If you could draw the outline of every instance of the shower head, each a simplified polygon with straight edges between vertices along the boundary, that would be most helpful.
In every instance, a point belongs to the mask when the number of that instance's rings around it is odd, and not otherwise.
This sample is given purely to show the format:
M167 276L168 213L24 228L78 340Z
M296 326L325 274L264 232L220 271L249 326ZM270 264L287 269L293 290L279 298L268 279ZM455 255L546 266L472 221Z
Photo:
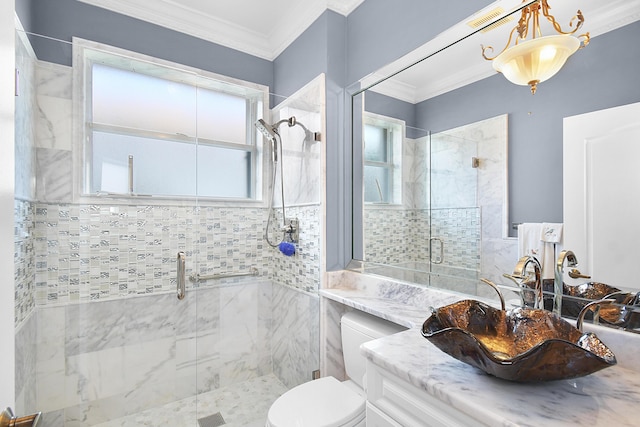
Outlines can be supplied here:
M267 124L263 119L259 119L255 124L256 128L271 142L272 148L272 160L275 164L277 161L277 138L279 135L275 126L273 127Z
M256 128L269 140L273 142L273 140L275 140L277 132L276 130L266 123L263 119L259 119L255 124Z
M259 119L255 124L256 128L272 143L272 159L274 163L277 162L277 150L278 140L282 140L278 131L280 125L285 123L290 127L299 126L305 131L305 141L321 141L321 134L318 132L312 132L301 123L297 121L295 116L293 116L281 120L272 125L267 124L263 119Z

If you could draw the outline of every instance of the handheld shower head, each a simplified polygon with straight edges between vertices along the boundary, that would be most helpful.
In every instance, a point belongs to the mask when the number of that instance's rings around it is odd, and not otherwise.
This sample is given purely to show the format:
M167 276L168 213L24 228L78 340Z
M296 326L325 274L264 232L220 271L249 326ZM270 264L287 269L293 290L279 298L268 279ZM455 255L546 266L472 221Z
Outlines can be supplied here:
M256 128L272 143L272 159L275 164L278 161L277 152L278 139L281 143L281 138L277 128L282 124L286 123L290 127L299 126L305 131L305 141L321 141L321 134L318 132L312 132L301 123L297 121L295 116L290 117L279 121L272 125L267 124L263 119L259 119L255 124Z
M275 164L278 160L277 155L277 138L279 135L275 127L272 127L266 123L263 119L259 119L255 124L256 128L271 142L272 148L272 159Z
M255 124L256 128L268 139L271 141L271 140L275 139L276 131L267 124L263 119L259 119Z

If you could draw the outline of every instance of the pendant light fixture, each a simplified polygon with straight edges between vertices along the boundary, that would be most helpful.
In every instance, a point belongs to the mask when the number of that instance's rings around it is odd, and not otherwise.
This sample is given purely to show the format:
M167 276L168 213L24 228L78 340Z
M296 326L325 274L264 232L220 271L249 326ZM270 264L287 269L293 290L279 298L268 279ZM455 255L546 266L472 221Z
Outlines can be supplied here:
M560 25L549 11L550 7L547 0L540 0L524 7L517 25L511 31L506 45L498 55L493 57L488 56L487 52L493 52L493 46L481 46L484 59L492 61L494 69L502 74L514 84L531 86L531 94L535 94L538 84L550 78L558 72L572 54L589 43L590 37L588 32L579 36L573 36L582 26L584 18L580 9L571 20L569 26L574 28L570 31L563 31ZM555 35L543 36L540 26L540 17L541 13L555 31ZM516 33L514 45L510 46ZM523 3L531 1L524 0Z

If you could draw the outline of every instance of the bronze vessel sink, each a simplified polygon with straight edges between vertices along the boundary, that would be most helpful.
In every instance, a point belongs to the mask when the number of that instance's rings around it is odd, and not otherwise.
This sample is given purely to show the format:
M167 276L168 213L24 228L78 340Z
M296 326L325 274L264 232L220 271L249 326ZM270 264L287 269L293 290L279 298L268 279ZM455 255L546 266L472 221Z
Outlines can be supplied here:
M441 350L455 358L480 369L491 375L508 380L522 382L546 381L573 378L587 375L617 363L614 353L592 333L584 333L561 318L546 310L526 308L517 308L508 311L497 309L476 300L464 300L433 310L433 314L423 324L422 335Z

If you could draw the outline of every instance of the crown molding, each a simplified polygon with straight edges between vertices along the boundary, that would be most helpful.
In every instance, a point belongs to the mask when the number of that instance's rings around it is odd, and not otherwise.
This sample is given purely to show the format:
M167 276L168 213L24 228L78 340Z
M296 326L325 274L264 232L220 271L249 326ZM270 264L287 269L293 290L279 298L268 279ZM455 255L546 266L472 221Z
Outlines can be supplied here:
M291 6L278 13L267 34L201 11L187 7L174 0L154 0L151 8L147 0L78 0L85 3L138 19L212 42L261 58L272 61L294 41L328 8L345 16L359 6L365 0L306 0L302 2L293 1Z
M492 76L496 74L493 68L486 63L481 63L474 66L466 68L461 72L447 76L434 82L434 84L417 88L415 94L415 104L468 85Z
M344 16L348 16L352 12L361 4L365 1L363 0L327 0L327 8L340 14Z
M388 79L376 84L370 90L377 93L398 99L399 100L413 104L418 103L416 94L419 88L414 85L401 81L392 79ZM377 81L381 80L386 76L376 73L371 75L370 74L371 81Z
M279 55L307 29L326 10L326 4L324 0L316 1L312 1L306 0L306 2L297 2L296 5L280 15L277 23L275 23L273 32L267 36L271 51L269 60L274 60Z
M407 83L392 79L386 80L374 86L370 90L408 103L415 104L473 83L496 74L494 70L485 63L481 63L474 66L466 68L460 72L453 74L421 86L412 85ZM384 76L376 74L370 77L374 78L382 79Z
M585 20L589 19L590 21L585 22L585 27L587 27L592 38L605 33L622 27L629 24L640 20L640 12L637 1L621 0L610 0L594 11L592 19L585 15Z
M78 0L86 3L180 32L231 48L265 59L271 60L272 51L268 43L268 39L264 35L216 17L183 6L169 0L154 0L153 8L149 7L149 3L142 0Z

